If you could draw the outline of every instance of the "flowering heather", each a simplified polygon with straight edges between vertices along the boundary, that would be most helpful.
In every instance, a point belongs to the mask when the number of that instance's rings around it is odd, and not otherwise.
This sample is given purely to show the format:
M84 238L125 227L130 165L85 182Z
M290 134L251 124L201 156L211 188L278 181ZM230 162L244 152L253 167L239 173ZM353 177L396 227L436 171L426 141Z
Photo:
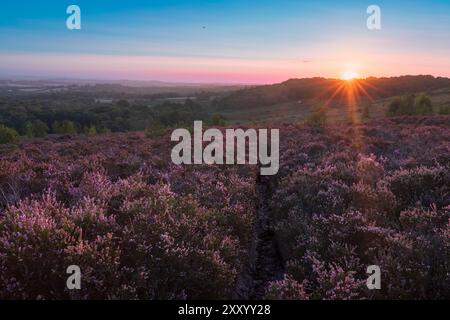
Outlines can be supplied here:
M255 249L258 203L266 201L284 269L284 276L267 284L264 297L271 299L450 299L450 117L396 117L363 125L330 127L323 129L283 124L280 133L280 172L268 180L257 179L258 168L250 166L174 166L170 160L171 137L147 138L143 133L105 134L94 136L57 136L23 142L18 149L0 155L0 299L217 299L234 297L239 280L255 261ZM70 265L80 265L82 272L81 290L68 290L66 268ZM382 290L368 290L366 268L370 265L381 266ZM258 186L267 182L267 193L262 200Z
M270 204L274 217L276 235L286 269L285 279L271 282L267 291L267 298L308 299L365 299L369 298L408 299L437 299L450 298L450 241L449 234L450 212L450 118L429 117L423 118L406 117L385 120L367 125L329 128L322 131L291 126L282 131L281 172L273 183ZM366 268L370 265L380 265L382 284L381 290L368 290L366 286Z
M169 164L170 148L168 141L153 141L140 134L113 134L93 137L53 138L22 144L19 150L0 159L0 191L0 299L129 299L224 298L231 296L238 275L247 260L247 249L250 245L255 207L254 170L228 167L180 167ZM82 289L73 291L66 290L66 267L73 264L82 267Z

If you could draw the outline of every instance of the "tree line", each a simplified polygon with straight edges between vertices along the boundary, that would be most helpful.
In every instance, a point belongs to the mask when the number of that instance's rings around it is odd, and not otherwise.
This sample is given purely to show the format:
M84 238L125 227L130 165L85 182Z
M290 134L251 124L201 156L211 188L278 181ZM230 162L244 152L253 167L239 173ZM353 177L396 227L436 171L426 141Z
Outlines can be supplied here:
M1 99L0 104L0 137L0 143L12 142L20 136L31 138L36 137L44 137L48 134L92 134L114 132L121 132L150 130L154 128L181 127L192 125L194 120L201 120L207 122L216 121L205 110L202 105L191 100L186 100L183 104L166 102L156 106L150 106L130 103L126 100L119 100L111 104L100 103L85 99L73 100L40 101L33 99L28 100L12 99Z

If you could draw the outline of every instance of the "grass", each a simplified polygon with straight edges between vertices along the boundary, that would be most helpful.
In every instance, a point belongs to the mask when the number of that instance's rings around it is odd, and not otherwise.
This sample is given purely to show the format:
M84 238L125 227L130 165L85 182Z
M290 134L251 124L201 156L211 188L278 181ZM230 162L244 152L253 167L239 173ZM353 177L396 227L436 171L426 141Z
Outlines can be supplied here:
M273 123L304 123L308 116L316 105L323 105L325 101L311 100L306 100L301 102L295 101L266 106L258 108L253 108L244 110L218 111L226 120L226 124L236 124ZM372 102L367 100L360 103L355 109L356 113L355 118L362 122L368 121L364 115L364 108L368 107L370 119L378 119L386 117L386 112L390 102L398 97L394 96L389 98L376 100ZM352 121L350 115L348 108L344 105L339 106L335 104L328 106L327 111L328 121L332 123L340 123ZM450 104L450 88L423 93L429 96L432 101L434 108L434 112L437 113L440 106Z

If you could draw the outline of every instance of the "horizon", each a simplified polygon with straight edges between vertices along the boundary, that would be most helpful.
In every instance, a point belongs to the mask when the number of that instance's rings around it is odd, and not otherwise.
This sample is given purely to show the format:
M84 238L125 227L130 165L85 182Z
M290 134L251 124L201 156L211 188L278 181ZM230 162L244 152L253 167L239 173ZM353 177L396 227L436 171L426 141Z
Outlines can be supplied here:
M0 16L0 76L5 74L14 77L61 78L150 81L193 83L265 84L278 83L286 79L315 77L338 78L349 72L360 77L388 77L411 73L450 77L450 49L449 2L436 0L410 2L401 0L394 4L387 1L376 1L381 8L382 30L367 30L367 5L351 0L335 3L330 1L298 3L284 0L274 7L272 2L264 0L257 3L244 3L236 1L219 1L212 3L193 1L188 4L178 1L134 1L127 4L80 0L75 3L81 7L82 30L67 30L66 25L68 1L47 1L24 5L20 2L4 3Z
M2 77L0 74L0 81L5 81L18 82L22 81L31 82L42 82L46 81L51 82L67 82L73 84L82 84L91 82L91 84L118 84L123 86L127 86L124 82L128 82L138 84L140 83L145 84L159 84L165 86L175 86L173 87L182 86L210 86L214 87L227 86L255 86L274 85L284 83L293 80L303 80L314 79L333 80L347 82L348 80L357 81L372 79L392 79L406 77L433 77L434 79L441 78L450 79L450 77L444 76L437 76L429 74L401 74L403 75L389 76L382 76L378 77L374 76L361 77L349 79L336 78L319 76L298 78L289 78L278 82L270 83L245 83L207 82L187 82L165 81L150 79L146 80L132 79L110 79L88 78L60 78L28 76L16 77Z

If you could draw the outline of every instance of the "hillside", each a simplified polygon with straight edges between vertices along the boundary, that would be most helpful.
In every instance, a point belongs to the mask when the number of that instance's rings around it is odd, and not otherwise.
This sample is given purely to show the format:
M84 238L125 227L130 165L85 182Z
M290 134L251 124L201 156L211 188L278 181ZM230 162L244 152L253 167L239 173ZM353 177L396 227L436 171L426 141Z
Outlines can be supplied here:
M291 79L279 84L260 86L232 92L217 103L220 110L228 110L248 108L253 108L257 109L267 106L302 100L325 100L331 103L338 103L344 100L347 94L345 86L349 84L345 81L337 79L313 78L307 78L303 79ZM352 85L355 87L355 92L356 98L363 100L370 98L375 99L381 99L404 94L422 92L436 90L446 88L450 88L450 79L446 78L420 75L421 76L406 76L387 78L377 78L373 77L354 80Z

